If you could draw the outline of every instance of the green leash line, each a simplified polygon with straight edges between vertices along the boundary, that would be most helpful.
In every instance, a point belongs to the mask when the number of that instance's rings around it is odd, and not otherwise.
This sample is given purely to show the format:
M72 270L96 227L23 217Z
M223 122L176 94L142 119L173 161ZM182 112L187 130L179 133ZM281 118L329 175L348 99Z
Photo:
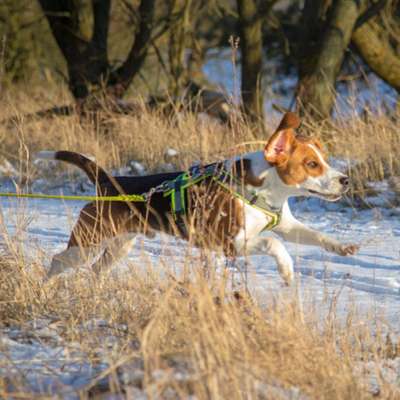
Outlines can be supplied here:
M132 195L105 196L93 196L85 195L87 196L71 195L58 195L38 194L16 193L0 193L0 197L28 198L39 199L54 199L63 200L98 201L109 201L132 202L146 202L144 196L132 194Z

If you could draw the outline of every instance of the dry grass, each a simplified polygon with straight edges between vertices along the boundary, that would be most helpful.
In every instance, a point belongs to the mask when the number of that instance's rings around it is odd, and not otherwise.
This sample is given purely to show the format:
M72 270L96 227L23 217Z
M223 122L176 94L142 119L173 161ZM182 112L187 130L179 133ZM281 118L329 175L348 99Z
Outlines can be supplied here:
M355 114L350 117L337 119L334 123L330 123L323 126L306 126L305 130L322 139L331 154L347 162L349 175L353 186L352 195L363 196L371 192L368 188L368 183L400 176L400 160L398 156L400 150L399 119L398 115L389 116L383 112L374 114L366 114L363 118Z
M173 161L176 168L185 168L195 161L212 161L242 152L250 151L261 148L262 144L239 144L267 139L252 132L245 124L238 122L233 130L208 119L202 120L193 115L184 115L168 121L159 115L146 111L138 100L138 114L134 116L121 116L106 111L99 116L96 121L79 122L76 117L60 117L31 121L26 115L55 104L65 104L71 101L64 90L53 94L36 91L32 94L18 91L5 94L1 103L0 121L16 116L16 122L8 125L4 124L0 125L0 136L2 156L17 166L25 181L37 177L35 169L30 162L36 152L45 149L66 149L84 152L95 156L100 163L107 168L124 166L131 160L143 162L149 170L156 170L161 164L166 162L165 149L170 148L178 150L179 154ZM327 146L331 154L347 161L354 186L353 194L365 195L366 181L374 181L399 175L400 171L400 160L398 156L400 149L400 142L398 116L389 117L382 112L374 115L366 113L363 117L356 115L341 118L323 125L303 125L302 130L305 134L320 137ZM267 131L271 133L276 126L277 120L267 120ZM26 160L21 165L20 160Z
M195 272L184 283L179 277L163 278L157 274L141 273L132 265L131 272L122 279L111 278L107 274L99 277L86 274L75 274L68 278L45 281L41 264L26 265L17 253L2 259L0 285L0 319L3 326L22 326L29 321L50 317L66 343L78 342L90 363L99 363L99 351L111 366L102 373L109 382L107 391L125 394L127 389L118 379L118 373L125 368L129 370L133 360L142 360L144 372L140 385L151 398L162 398L174 392L173 398L184 398L192 393L198 399L221 398L243 399L268 398L289 398L291 388L314 399L370 399L367 379L363 378L358 365L367 360L384 361L388 356L384 336L378 334L372 337L367 328L348 319L347 324L340 326L332 315L322 324L315 320L315 310L302 311L295 297L281 298L268 308L262 308L244 292L234 293L230 290L226 277L217 276L207 279ZM106 320L110 327L125 327L113 330L113 347L104 348L108 337L101 329L94 330L87 324L94 319ZM380 398L395 398L396 389L382 379L380 383ZM95 391L98 379L80 389L82 398ZM13 383L21 394L28 390L16 377ZM187 375L187 379L177 379L173 372L178 368ZM202 270L195 260L188 259L194 272ZM162 371L164 379L158 378Z
M78 342L92 364L98 363L99 347L110 366L103 374L109 383L107 390L129 396L129 388L118 379L120 370L139 359L145 373L139 383L150 398L184 398L190 394L199 399L303 398L289 391L293 387L313 399L361 399L373 397L365 386L367 379L360 370L360 365L367 360L383 361L398 354L389 349L384 334L371 334L368 328L360 326L350 315L346 324L339 324L333 314L322 323L315 319L316 310L302 310L296 296L285 299L276 299L266 310L244 292L232 293L226 276L214 276L208 279L198 272L203 269L197 260L189 258L185 261L194 272L189 279L182 281L180 276L162 277L158 266L158 273L140 272L133 265L128 278L114 279L107 275L97 277L81 273L69 278L46 281L42 261L27 262L20 247L4 233L4 247L0 263L0 326L20 326L39 318L50 318L66 343ZM69 149L94 155L107 168L122 166L132 159L141 161L152 170L165 160L165 148L170 147L180 151L175 163L177 168L186 167L195 160L214 160L243 150L254 149L260 145L234 146L255 139L248 127L239 124L235 132L212 122L201 123L193 116L187 116L172 123L145 111L136 117L105 114L106 125L82 124L74 117L25 122L23 115L38 110L48 101L65 101L66 95L44 100L19 93L17 99L3 98L0 120L18 114L18 123L12 127L0 126L2 156L15 164L22 174L31 179L37 177L35 168L30 162L35 152L45 149ZM324 138L332 153L347 160L359 161L360 165L352 169L356 190L363 191L365 179L375 180L398 174L400 170L398 123L382 114L367 122L355 117L349 120L340 120L328 128L305 126L307 132ZM84 328L93 319L105 320L111 326L124 326L123 330L113 330L114 345L106 348L104 331ZM400 395L397 389L383 379L377 366L380 386L380 398L393 399ZM80 390L81 399L95 394L99 378ZM29 392L23 382L15 378L14 385L21 397L29 398ZM177 379L173 371L184 367L189 379ZM0 382L0 397L6 397L9 383ZM154 371L163 371L163 378L157 377Z
M122 116L105 111L99 117L98 121L79 122L78 117L61 117L31 121L23 116L41 109L37 102L18 94L20 98L11 103L6 102L0 119L4 120L12 116L17 117L16 122L9 125L3 124L0 128L0 137L3 155L15 162L29 158L37 151L45 149L66 149L84 152L95 156L101 164L107 167L118 167L132 160L143 162L151 171L165 161L165 148L172 148L178 150L177 167L184 168L195 160L210 160L232 154L237 151L233 146L240 142L254 138L249 129L243 125L235 132L212 121L199 121L195 116L190 114L168 121L161 116L144 110L142 101L138 100L138 111L136 116ZM22 112L17 106L18 102L24 104Z

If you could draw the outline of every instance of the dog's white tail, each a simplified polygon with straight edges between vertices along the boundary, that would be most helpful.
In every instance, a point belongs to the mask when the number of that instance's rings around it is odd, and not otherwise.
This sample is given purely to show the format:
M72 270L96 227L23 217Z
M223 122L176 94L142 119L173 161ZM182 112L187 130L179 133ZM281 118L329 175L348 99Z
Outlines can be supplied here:
M56 152L54 151L40 151L35 155L35 159L50 160L55 160L56 158Z
M57 160L66 162L76 166L82 169L88 176L92 183L97 185L102 183L111 182L109 178L107 173L90 158L86 156L79 153L68 151L42 151L36 154L36 158L42 159L53 160Z

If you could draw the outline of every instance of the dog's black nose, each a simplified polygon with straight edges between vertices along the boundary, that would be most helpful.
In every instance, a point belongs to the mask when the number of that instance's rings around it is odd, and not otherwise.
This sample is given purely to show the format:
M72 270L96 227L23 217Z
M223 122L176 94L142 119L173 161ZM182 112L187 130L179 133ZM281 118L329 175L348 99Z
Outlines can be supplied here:
M341 184L346 187L349 186L349 177L347 176L343 176L342 178L341 176L339 180L340 184Z

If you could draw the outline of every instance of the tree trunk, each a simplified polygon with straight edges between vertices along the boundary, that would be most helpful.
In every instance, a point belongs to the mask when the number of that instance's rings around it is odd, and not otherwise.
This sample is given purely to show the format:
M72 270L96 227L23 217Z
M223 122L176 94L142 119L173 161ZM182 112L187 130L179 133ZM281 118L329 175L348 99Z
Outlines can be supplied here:
M318 120L323 120L329 116L333 106L335 97L335 84L344 58L345 52L349 44L354 27L361 10L360 0L334 0L329 10L325 11L326 2L322 0L307 0L304 9L306 23L314 32L314 37L319 36L321 40L311 42L309 51L304 55L300 55L299 70L299 81L297 89L297 96L298 106L303 114Z
M261 83L262 73L262 38L261 21L255 0L237 0L237 4L239 16L240 42L241 56L241 92L244 112L251 123L255 123L262 126L264 121L263 104L263 96Z
M171 28L169 34L168 56L170 73L169 80L169 90L172 97L176 99L180 96L182 89L186 84L188 79L187 68L185 57L185 52L190 29L190 14L191 0L172 0L170 7Z
M149 48L151 44L151 35L153 28L155 4L155 0L141 0L138 12L139 16L139 25L136 30L134 42L130 51L125 61L121 67L117 69L108 83L109 87L113 87L111 91L117 97L122 97L125 92L134 78L140 70L143 65L145 59Z
M115 72L111 73L112 68L109 64L107 50L107 45L111 0L92 0L93 20L93 32L90 41L84 39L80 31L78 2L74 0L38 0L49 23L53 35L67 63L70 90L78 104L82 104L91 93L91 86L102 89L107 88L106 93L118 98L122 96L142 66L149 46L153 20L155 0L141 0L138 12L140 21L135 33L134 43L124 63Z
M99 84L108 71L107 50L107 41L110 0L92 0L92 4L94 15L94 31L90 41L86 41L82 36L79 24L79 10L75 1L71 0L62 0L58 1L48 0L39 0L41 6L46 16L55 39L66 61L69 78L69 85L71 92L76 99L82 99L88 96L89 92L88 84Z
M391 44L383 26L381 26L373 21L369 21L354 31L352 35L352 41L356 47L359 53L372 70L382 79L394 88L400 93L400 55Z

